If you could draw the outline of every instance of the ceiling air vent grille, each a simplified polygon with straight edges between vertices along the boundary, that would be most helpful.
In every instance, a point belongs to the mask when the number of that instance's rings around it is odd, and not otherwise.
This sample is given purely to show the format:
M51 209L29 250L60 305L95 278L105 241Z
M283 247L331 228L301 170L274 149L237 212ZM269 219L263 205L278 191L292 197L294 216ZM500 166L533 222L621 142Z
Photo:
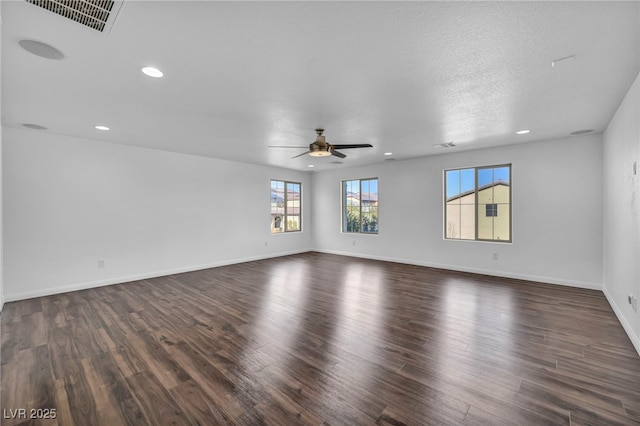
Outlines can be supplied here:
M30 3L89 27L101 32L103 32L107 26L108 19L113 12L118 12L113 9L117 1L111 0L24 0Z
M456 146L456 144L452 142L445 142L447 143L434 144L433 147L444 148L451 148Z

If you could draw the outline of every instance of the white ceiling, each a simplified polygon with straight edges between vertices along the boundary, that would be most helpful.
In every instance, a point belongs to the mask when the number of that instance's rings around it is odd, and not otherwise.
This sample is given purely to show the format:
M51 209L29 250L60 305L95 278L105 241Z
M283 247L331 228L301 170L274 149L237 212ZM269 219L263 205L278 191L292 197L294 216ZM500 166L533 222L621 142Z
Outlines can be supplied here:
M565 137L582 128L603 131L640 69L640 14L638 2L248 2L126 1L110 34L101 33L23 1L2 1L2 118L4 126L41 125L53 133L204 156L304 170L313 163L316 170L382 162L386 151L398 160L448 152ZM315 140L315 127L324 127L328 143L371 143L375 148L348 150L342 165L331 164L339 158L290 158L306 149L274 149L267 145L307 145ZM64 60L48 60L28 53L17 44L23 38L48 43L64 53ZM166 74L163 79L152 79L139 72L146 65L156 66ZM458 146L445 150L432 145L453 141ZM553 60L575 54L575 58L551 67ZM93 129L98 123L112 128L107 132ZM520 129L531 129L528 135L515 135Z

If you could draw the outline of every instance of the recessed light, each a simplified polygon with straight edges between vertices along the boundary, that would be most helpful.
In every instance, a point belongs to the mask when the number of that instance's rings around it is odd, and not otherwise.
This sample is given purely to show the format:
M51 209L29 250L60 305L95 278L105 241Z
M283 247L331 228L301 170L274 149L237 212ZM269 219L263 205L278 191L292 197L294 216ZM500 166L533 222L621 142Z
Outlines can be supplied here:
M44 126L39 125L37 124L29 123L26 123L22 124L23 127L36 130L46 130L48 129Z
M94 127L98 130L102 130L105 131L110 130L110 128L106 126L102 125L97 125Z
M308 166L309 168L313 168L316 167L312 164L309 164Z
M385 156L389 156L393 154L392 152L385 152L384 154Z
M516 134L521 135L530 133L530 130L519 130L521 131L517 131Z
M142 67L142 72L148 76L155 78L159 78L163 76L163 72L158 69L154 67L144 67L143 69Z
M24 39L17 42L22 48L28 52L40 57L47 59L55 60L59 60L64 58L64 54L57 49L45 43L33 40Z

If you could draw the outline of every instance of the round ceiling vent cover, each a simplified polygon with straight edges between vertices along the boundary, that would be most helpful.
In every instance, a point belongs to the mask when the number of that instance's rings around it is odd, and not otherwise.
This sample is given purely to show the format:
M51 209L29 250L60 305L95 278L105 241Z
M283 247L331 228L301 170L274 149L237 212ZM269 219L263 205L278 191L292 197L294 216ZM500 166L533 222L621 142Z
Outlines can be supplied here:
M47 44L38 41L32 40L23 39L18 42L21 47L28 52L40 57L53 60L59 60L64 58L64 54L57 49Z
M36 130L46 130L48 129L44 126L36 124L30 123L25 123L21 125L23 126L23 127Z
M591 129L583 129L585 130L580 130L569 133L572 135L580 135L587 134L593 132L593 130Z

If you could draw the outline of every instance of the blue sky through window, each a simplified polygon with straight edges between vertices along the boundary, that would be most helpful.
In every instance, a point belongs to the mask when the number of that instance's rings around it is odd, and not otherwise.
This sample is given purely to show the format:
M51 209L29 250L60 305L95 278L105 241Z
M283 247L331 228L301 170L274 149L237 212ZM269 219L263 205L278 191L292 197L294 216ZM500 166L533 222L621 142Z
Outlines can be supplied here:
M346 192L359 195L360 189L360 182L362 182L362 192L368 194L373 194L377 195L378 191L378 179L362 179L364 180L359 180L345 181L346 188Z
M446 197L449 198L475 189L475 168L451 170L445 171L446 183ZM501 167L481 169L478 170L478 186L480 187L497 181L509 182L509 166Z

